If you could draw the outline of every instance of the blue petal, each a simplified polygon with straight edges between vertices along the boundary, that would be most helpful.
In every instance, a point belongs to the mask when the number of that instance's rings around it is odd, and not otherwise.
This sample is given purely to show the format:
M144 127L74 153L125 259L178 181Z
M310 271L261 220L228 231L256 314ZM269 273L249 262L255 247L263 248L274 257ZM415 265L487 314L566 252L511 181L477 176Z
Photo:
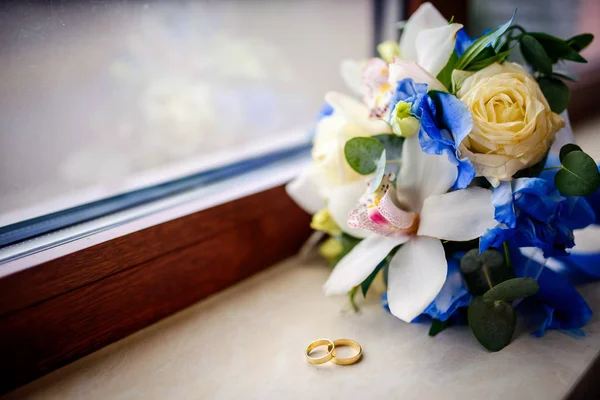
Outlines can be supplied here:
M540 178L520 178L515 180L513 194L516 207L523 211L529 216L541 222L549 223L556 219L559 211L560 204L564 199L551 182Z
M324 118L333 114L334 110L334 109L329 103L325 102L320 109L316 119L317 122Z
M570 229L572 230L577 229L582 229L592 224L594 224L597 219L598 213L600 209L597 210L593 209L587 198L574 196L567 196L566 201L563 205L560 215L560 222Z
M562 268L559 273L572 284L580 284L592 282L600 279L600 253L580 253L572 252L570 255L555 257L555 260L561 263Z
M466 51L475 40L469 37L464 28L458 31L456 35L455 49L459 58Z
M401 101L412 104L411 109L411 113L420 118L421 110L421 104L423 99L427 92L428 85L423 83L416 83L409 77L398 82L395 90L390 99L390 110L393 110L398 102Z
M517 233L516 229L512 229L500 226L496 226L496 227L489 229L480 237L479 248L480 253L487 249L491 247L499 247L503 245L503 242L513 237Z
M468 306L471 300L471 296L467 289L460 272L459 263L460 257L448 258L448 270L446 280L440 292L429 306L424 310L423 314L432 318L436 318L442 321L449 319L456 311L460 307Z
M492 203L495 208L495 212L494 216L497 221L504 224L510 228L514 228L516 225L516 217L513 202L512 183L507 181L502 181L499 186L493 189L491 199Z
M541 290L530 299L542 304L546 314L544 323L539 327L538 334L542 335L546 329L577 329L582 327L588 322L592 315L592 310L579 293L569 282L555 272L511 250L511 259L517 276L532 276L526 271L531 271L531 264L537 264L537 268L542 269L537 279Z
M440 92L431 92L422 100L421 125L419 133L419 138L422 150L428 154L447 155L449 159L458 168L458 175L452 189L462 189L468 186L475 176L475 168L469 160L459 158L458 146L471 131L473 123L471 114L466 105L453 95Z

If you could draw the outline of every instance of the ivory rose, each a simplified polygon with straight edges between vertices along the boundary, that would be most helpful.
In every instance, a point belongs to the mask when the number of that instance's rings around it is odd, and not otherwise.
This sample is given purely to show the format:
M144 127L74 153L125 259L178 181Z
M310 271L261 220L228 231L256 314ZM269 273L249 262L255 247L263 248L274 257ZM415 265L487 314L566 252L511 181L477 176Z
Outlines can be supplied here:
M511 180L512 176L520 170L532 166L542 160L553 142L555 133L566 124L561 117L552 111L537 82L518 64L507 62L503 64L493 64L477 72L464 80L456 95L464 102L472 113L473 121L472 131L459 145L460 155L469 159L475 167L477 176L484 176L496 187L500 181Z

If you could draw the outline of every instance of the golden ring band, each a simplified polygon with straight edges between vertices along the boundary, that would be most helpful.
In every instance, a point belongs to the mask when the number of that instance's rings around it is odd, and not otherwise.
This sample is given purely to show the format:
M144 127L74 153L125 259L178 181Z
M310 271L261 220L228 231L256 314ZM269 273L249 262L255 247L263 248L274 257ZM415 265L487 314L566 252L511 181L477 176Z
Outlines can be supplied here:
M314 364L322 364L332 359L335 346L331 340L327 339L317 339L308 345L305 351L305 355L309 363ZM324 356L316 358L317 357L311 357L310 354L314 349L321 346L327 346L327 354Z
M322 364L328 361L338 365L351 365L359 361L362 356L362 348L357 342L349 339L340 339L333 341L326 339L319 339L310 343L305 350L305 355L309 363L314 364ZM353 357L341 358L335 357L336 347L350 347L358 351ZM321 346L327 346L327 354L324 356L316 358L309 355L316 348Z

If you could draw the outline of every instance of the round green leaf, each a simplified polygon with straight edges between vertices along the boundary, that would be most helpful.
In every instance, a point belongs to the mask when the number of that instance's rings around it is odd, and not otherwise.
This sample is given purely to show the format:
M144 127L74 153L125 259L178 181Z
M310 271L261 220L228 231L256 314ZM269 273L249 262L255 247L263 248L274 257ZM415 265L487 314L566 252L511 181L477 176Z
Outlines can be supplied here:
M380 142L383 146L386 152L387 160L400 160L404 141L404 138L394 134L379 134L371 137Z
M499 351L510 343L512 337L516 326L516 314L514 309L510 304L503 302L494 302L486 301L481 297L475 297L471 302L468 309L468 319L469 325L475 337L483 347L491 351Z
M344 153L347 161L351 168L360 174L365 175L371 174L376 170L377 164L384 149L383 145L375 139L370 137L355 137L346 142L344 149Z
M570 143L561 147L559 155L560 162L562 163L563 160L566 155L573 151L583 151L580 147L575 144L571 143Z
M552 62L541 44L533 37L529 35L525 35L520 39L521 51L527 62L533 66L537 70L545 74L552 74Z
M460 263L460 269L470 293L474 295L482 295L490 289L490 285L488 282L488 276L492 286L496 285L508 279L513 278L512 271L506 264L504 256L502 253L494 249L488 249L480 254L478 249L472 249L463 256ZM484 270L484 266L487 270L487 276Z
M539 290L539 285L535 279L522 277L523 278L513 278L500 283L486 292L483 297L485 301L505 301L509 302L518 299L530 296L537 293Z
M575 150L568 153L562 160L562 167L555 176L555 185L560 192L564 195L573 196L583 196L588 195L596 191L600 185L600 174L597 166L594 160L588 155L582 151Z
M556 113L560 113L567 108L570 98L570 90L562 80L556 78L542 77L537 81L552 110Z

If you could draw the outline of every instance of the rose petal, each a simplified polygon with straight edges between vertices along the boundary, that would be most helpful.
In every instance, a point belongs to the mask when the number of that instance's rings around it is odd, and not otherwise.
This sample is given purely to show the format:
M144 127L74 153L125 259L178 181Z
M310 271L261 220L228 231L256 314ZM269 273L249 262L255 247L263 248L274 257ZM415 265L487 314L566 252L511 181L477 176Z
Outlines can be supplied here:
M439 240L427 237L414 236L398 250L392 259L389 266L388 289L388 302L391 313L405 322L410 322L425 310L436 297L445 282L447 271L447 264L443 247Z

